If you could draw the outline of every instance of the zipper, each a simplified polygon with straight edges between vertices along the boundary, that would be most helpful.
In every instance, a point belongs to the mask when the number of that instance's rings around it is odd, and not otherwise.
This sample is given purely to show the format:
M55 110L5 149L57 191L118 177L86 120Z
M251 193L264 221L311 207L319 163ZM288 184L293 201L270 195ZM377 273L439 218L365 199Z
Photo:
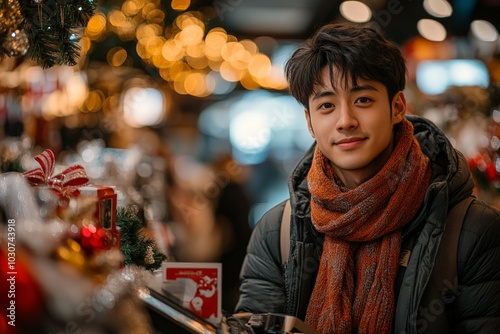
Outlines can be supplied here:
M289 313L290 309L290 290L288 286L288 277L287 273L288 263L285 263L284 266L284 277L285 295L285 313Z

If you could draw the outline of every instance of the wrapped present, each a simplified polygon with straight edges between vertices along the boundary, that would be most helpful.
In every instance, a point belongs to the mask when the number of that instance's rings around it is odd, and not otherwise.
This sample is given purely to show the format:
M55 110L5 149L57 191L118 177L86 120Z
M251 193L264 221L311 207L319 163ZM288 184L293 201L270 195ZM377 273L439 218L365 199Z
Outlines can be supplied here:
M109 233L110 237L111 237L110 246L119 246L119 230L116 225L117 203L117 194L114 186L87 185L79 188L79 191L82 196L92 196L97 198L95 214L94 215L94 221L97 227L100 228Z
M22 174L27 181L32 185L37 186L47 186L56 192L62 200L63 199L67 200L72 196L78 196L80 187L88 184L89 179L83 167L78 164L70 166L57 175L52 175L55 165L55 158L54 153L49 149L48 149L33 158L38 162L39 167L25 172Z

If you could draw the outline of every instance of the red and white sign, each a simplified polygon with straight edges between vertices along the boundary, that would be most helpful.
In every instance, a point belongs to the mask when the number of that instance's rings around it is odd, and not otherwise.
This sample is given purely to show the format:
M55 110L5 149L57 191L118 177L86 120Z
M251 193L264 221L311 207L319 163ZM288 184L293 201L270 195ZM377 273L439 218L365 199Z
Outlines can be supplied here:
M176 297L182 302L183 306L199 316L215 324L219 324L222 318L221 309L221 300L222 284L221 280L222 274L222 263L198 263L176 262L166 262L164 266L164 278L163 289Z

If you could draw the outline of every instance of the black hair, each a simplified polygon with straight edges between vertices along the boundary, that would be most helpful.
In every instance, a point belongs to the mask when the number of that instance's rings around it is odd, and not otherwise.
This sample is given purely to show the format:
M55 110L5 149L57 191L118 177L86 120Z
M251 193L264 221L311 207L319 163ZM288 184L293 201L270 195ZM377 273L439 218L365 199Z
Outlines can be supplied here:
M344 24L327 24L318 29L310 38L295 51L285 65L285 73L289 86L290 93L309 111L308 100L313 91L315 85L321 84L321 72L326 65L329 69L332 82L334 81L334 74L338 74L347 88L349 82L356 84L358 79L372 80L382 83L387 90L390 102L397 92L405 89L406 79L406 67L404 58L399 48L377 31L369 27Z

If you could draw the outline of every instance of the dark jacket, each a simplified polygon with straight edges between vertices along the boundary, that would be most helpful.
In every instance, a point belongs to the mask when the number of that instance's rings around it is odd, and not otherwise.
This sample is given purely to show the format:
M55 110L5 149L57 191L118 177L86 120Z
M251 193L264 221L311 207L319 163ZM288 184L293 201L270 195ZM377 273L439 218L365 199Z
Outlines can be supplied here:
M292 216L290 231L290 254L288 263L282 268L279 241L281 220L284 207L283 202L267 212L259 222L253 232L241 273L241 295L236 311L258 313L273 312L289 314L304 319L311 293L314 286L322 250L323 235L315 230L311 222L310 211L310 196L306 179L311 164L314 148L314 144L298 164L291 175L289 181ZM425 331L425 317L432 320L433 312L424 316L424 322L417 316L420 300L429 278L441 238L448 209L464 198L471 196L473 181L466 161L462 154L454 149L441 130L428 120L415 116L406 116L414 125L416 137L424 153L430 158L432 166L432 177L421 209L410 223L405 226L403 232L403 248L411 249L411 256L406 270L400 269L396 284L396 301L394 323L394 333L420 333ZM458 281L460 288L454 303L453 320L456 333L500 333L500 212L478 200L474 200L465 216L458 245L457 262Z

